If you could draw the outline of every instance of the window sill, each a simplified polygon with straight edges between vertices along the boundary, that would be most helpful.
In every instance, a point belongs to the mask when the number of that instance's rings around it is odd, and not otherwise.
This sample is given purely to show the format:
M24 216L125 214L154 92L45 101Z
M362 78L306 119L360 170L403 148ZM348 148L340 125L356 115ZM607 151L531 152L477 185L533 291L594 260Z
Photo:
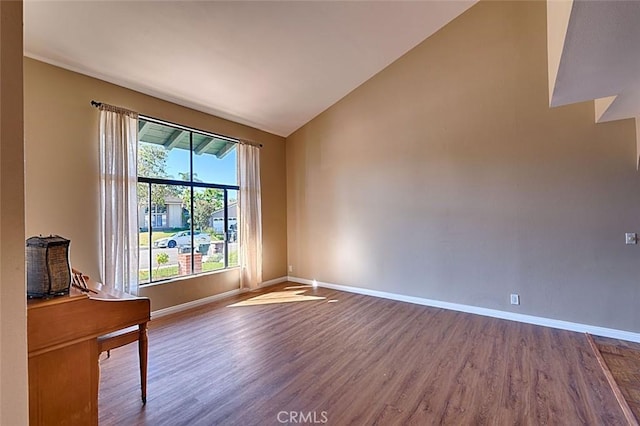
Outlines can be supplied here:
M232 271L237 270L241 267L235 266L222 269L211 271L178 277L168 279L149 283L140 284L138 288L148 288L160 285L162 285L194 279L212 275L215 275Z

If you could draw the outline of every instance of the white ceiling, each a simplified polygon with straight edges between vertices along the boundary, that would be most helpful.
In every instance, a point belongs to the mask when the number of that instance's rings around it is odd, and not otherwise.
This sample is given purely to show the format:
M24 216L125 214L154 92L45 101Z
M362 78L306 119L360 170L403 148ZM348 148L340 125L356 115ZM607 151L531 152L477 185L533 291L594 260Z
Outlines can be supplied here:
M186 106L284 136L289 135L470 7L476 1L376 1L252 2L236 1L222 2L38 1L25 2L25 55Z
M552 107L570 103L616 96L613 102L598 120L605 121L640 116L640 1L604 1L574 0L572 7L551 103Z

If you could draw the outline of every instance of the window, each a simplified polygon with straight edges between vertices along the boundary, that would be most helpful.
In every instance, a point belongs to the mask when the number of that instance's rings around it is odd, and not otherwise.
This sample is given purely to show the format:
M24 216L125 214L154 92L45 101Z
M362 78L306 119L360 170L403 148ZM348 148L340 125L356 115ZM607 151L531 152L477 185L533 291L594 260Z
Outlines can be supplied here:
M146 117L140 117L138 124L138 201L139 243L139 282L143 284L238 266L238 229L237 206L238 195L236 145L236 140L168 123Z

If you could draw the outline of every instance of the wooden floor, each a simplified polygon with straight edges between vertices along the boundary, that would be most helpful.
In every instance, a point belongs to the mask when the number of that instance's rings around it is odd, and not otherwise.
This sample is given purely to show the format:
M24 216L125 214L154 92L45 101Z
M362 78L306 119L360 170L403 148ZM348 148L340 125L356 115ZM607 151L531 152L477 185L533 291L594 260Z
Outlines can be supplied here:
M225 306L256 295L247 294L195 310L152 321L149 333L148 403L140 405L136 345L132 345L112 351L111 358L101 361L100 416L101 425L276 425L293 412L332 425L420 425L443 424L462 425L563 424L621 425L627 423L590 346L582 334L319 288L305 293L328 298L301 302L237 307ZM268 292L285 286L269 287Z
M640 418L640 344L613 339L598 337L594 337L596 344L624 398L629 406L637 422Z

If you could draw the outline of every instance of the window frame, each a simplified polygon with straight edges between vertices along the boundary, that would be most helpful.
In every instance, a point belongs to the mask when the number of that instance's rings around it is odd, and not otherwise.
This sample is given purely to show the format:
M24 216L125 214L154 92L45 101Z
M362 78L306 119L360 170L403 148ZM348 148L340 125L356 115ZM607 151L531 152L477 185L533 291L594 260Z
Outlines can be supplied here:
M209 183L194 181L193 160L194 151L193 142L194 133L202 134L211 137L229 141L238 144L239 140L225 136L146 116L140 115L137 119L189 132L189 180L181 180L161 178L150 178L137 175L137 184L144 184L147 190L147 210L151 213L152 205L152 185L168 185L188 188L190 192L189 216L193 219L194 211L194 189L199 188L207 188L223 190L223 208L224 212L223 219L224 238L223 242L224 246L224 267L216 270L196 273L195 268L194 244L195 234L194 219L190 220L190 229L178 232L189 232L190 236L191 258L191 266L189 274L161 279L154 281L152 272L153 256L152 244L153 224L150 216L148 225L149 241L149 281L141 284L141 287L165 282L179 278L186 278L219 272L239 267L239 265L229 266L229 218L228 191L235 190L239 194L240 189L239 185ZM138 241L138 248L139 257L141 247ZM141 141L138 137L137 150ZM239 243L236 230L236 242ZM138 222L138 230L142 229Z

